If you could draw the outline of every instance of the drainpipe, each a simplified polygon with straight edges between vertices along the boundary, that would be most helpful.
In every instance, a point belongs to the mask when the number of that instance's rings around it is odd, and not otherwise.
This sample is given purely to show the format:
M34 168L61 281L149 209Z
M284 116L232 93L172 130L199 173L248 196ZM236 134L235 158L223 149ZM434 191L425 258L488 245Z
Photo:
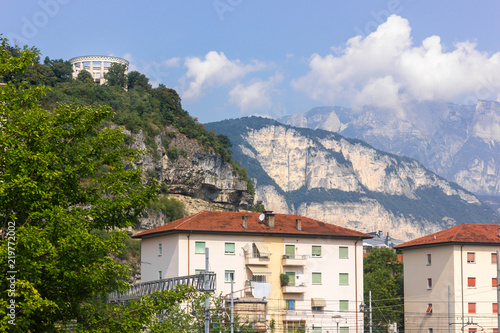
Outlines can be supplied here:
M358 332L358 288L357 281L358 283L357 270L357 243L359 242L359 238L355 243L355 301L356 325L356 332Z
M463 280L463 248L465 244L462 244L461 247L461 295L462 319L462 330L463 332L464 324L464 299Z

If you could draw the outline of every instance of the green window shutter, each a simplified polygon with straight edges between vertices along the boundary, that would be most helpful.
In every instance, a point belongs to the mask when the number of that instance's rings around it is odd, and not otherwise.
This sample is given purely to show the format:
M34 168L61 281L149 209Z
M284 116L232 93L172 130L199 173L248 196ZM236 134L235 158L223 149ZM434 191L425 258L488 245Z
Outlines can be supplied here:
M322 333L322 328L320 327L314 327L312 331L314 333Z
M321 284L322 282L322 278L321 273L316 272L314 273L313 271L312 276L312 283L315 284Z
M342 259L348 259L348 247L339 247L339 258Z
M228 254L234 254L235 252L235 243L225 243L225 253Z
M348 285L349 283L348 273L339 273L339 284L342 285Z
M196 275L200 274L205 273L205 269L195 269L195 275Z
M195 242L195 253L198 254L205 254L205 242L197 242L199 241Z
M294 258L295 256L295 245L285 245L285 254L289 256L290 258Z
M340 333L349 333L349 327L340 327L339 332Z
M321 246L314 246L313 244L312 249L312 257L321 257Z
M340 300L339 303L339 310L342 311L348 311L349 309L349 301L347 300Z
M295 272L286 272L285 274L287 275L288 279L288 286L295 286Z

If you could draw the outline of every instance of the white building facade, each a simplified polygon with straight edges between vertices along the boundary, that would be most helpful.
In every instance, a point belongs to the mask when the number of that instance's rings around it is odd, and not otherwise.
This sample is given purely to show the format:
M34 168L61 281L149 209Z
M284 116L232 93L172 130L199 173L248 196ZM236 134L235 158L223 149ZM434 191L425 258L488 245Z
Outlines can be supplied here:
M497 280L497 256L496 251L500 250L499 225L487 224L464 224L402 244L396 248L404 250L405 332L486 332L490 333L498 332Z
M164 278L191 275L204 271L207 248L209 253L209 271L215 272L217 277L216 294L229 295L231 290L231 280L234 280L234 297L245 299L255 298L267 301L266 315L261 318L261 327L269 327L272 321L277 332L286 331L292 332L302 326L309 332L336 332L338 326L339 332L363 332L363 315L360 311L360 306L363 301L363 239L371 237L362 233L294 215L268 214L260 221L258 213L220 212L202 212L195 215L134 235L142 240L141 251L141 277L143 282ZM283 287L282 278L287 282Z
M102 84L106 83L105 75L109 69L110 66L114 63L120 64L125 66L125 74L127 74L129 62L126 60L118 57L108 56L90 55L92 56L82 56L73 58L69 60L72 66L73 72L73 78L75 79L82 70L88 71L92 76L96 84Z

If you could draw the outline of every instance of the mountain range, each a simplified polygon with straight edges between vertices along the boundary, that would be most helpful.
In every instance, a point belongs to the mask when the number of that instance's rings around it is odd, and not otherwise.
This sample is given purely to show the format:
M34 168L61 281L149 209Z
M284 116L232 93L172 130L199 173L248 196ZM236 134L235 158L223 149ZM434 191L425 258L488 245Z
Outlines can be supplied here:
M290 125L315 129L322 129L339 133L347 137L361 139L378 149L398 155L414 158L430 170L445 178L458 184L496 206L500 213L500 103L492 101L480 101L475 105L459 105L451 103L433 102L406 104L397 110L389 110L373 107L366 107L361 110L339 107L317 107L305 113L298 113L278 119L278 121Z
M294 127L266 118L250 117L205 124L207 129L228 136L232 143L233 157L246 169L256 188L255 201L261 200L267 209L280 213L298 214L366 232L381 230L390 230L393 237L403 239L413 239L463 222L486 223L495 222L500 218L490 207L484 204L473 194L462 187L439 176L414 159L384 152L359 139L351 139L337 133L339 129L355 131L356 126L349 126L348 117L336 108L311 110L302 125L314 126L312 120L317 119L317 126L330 120L330 126L337 124L337 131Z

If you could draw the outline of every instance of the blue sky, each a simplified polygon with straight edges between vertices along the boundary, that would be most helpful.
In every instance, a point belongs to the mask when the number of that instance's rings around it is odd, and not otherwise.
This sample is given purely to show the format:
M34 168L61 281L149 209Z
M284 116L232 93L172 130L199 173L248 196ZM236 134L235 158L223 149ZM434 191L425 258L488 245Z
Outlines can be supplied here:
M316 106L337 105L359 109L368 104L394 110L411 101L445 100L467 105L478 99L500 100L500 19L500 1L484 1L371 0L363 1L317 0L265 1L261 0L149 1L88 1L66 0L12 1L3 0L0 4L0 32L10 39L39 48L44 57L68 59L84 55L113 55L130 60L130 70L137 70L149 77L153 84L162 83L177 90L182 97L184 109L203 123L255 114L277 117L298 112L305 112Z

